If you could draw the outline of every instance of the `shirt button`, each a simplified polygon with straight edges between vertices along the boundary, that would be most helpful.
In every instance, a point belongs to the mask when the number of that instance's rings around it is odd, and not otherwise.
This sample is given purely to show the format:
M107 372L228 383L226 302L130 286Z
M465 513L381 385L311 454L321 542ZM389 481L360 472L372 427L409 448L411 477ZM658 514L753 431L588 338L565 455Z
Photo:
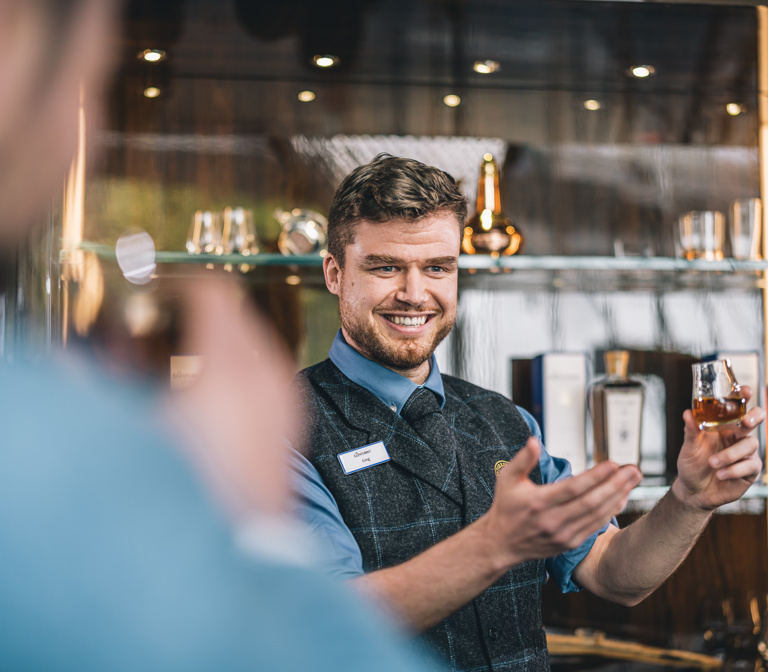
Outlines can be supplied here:
M397 412L397 406L394 404L393 403L390 407L390 408L393 412Z
M488 631L488 635L489 639L494 640L496 640L498 635L497 630L490 628Z

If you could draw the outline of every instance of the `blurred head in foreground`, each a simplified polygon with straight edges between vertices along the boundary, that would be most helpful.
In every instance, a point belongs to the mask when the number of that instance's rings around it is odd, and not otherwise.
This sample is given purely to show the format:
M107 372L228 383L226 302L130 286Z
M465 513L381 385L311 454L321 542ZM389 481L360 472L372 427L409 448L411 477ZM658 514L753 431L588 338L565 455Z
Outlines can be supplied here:
M51 205L50 198L62 190L66 174L78 147L81 109L88 120L88 131L99 126L105 91L112 73L119 1L113 0L0 0L0 263L24 239ZM290 404L281 392L262 399L258 387L286 386L291 374L281 343L253 316L243 310L234 283L217 282L209 277L192 291L192 281L177 290L184 303L184 337L192 351L204 357L207 367L191 390L173 397L171 404L159 407L164 425L169 426L201 470L207 484L229 508L241 512L252 507L272 513L283 511L288 497L287 471L283 468L282 433ZM239 420L222 424L214 420L212 408L223 405L220 414L234 413ZM266 414L260 427L249 405L261 401ZM202 307L222 311L216 330ZM251 439L256 432L263 440L256 447ZM254 376L238 375L251 365ZM256 360L254 349L270 361Z
M78 141L78 118L80 106L84 106L91 127L98 124L102 94L112 67L112 32L116 3L111 0L0 0L0 247L6 247L25 235L41 213L48 209L50 196L60 190Z
M424 671L433 668L403 648L401 641L337 585L290 564L285 555L299 545L285 536L284 513L289 492L282 437L289 421L295 425L295 405L285 390L290 374L287 361L261 322L244 313L231 286L207 282L195 293L187 315L190 347L205 363L195 386L163 405L141 390L74 369L71 362L48 361L44 367L17 361L0 369L0 663L2 669L92 672L241 671L280 672ZM0 0L0 253L26 234L60 188L78 140L79 107L83 105L90 124L96 114L109 69L114 5L108 0ZM190 460L230 514L240 516L242 544L234 544L231 522L209 501Z

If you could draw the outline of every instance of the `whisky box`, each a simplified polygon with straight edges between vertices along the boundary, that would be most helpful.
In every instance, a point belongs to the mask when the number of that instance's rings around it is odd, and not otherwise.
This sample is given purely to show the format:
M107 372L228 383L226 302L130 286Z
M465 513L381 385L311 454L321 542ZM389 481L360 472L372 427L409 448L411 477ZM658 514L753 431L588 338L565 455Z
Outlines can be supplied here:
M541 427L543 442L548 452L554 457L566 459L570 462L574 474L584 471L587 465L586 434L587 353L545 353L534 358L532 364L532 412Z

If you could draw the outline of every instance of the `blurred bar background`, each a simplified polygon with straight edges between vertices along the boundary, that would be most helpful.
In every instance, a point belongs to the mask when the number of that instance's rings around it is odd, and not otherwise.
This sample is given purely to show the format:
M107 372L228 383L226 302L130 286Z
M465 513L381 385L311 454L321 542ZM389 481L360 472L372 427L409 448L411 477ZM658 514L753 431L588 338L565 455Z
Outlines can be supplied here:
M290 345L298 368L323 360L338 326L335 300L324 288L319 255L285 259L278 250L279 211L310 210L326 216L335 189L346 172L384 151L439 166L454 175L474 208L480 159L490 152L500 164L502 207L526 237L522 254L502 260L462 258L458 327L438 351L441 369L508 395L526 407L530 358L546 352L586 352L592 378L602 373L602 351L611 348L629 349L633 371L644 376L659 413L648 422L644 449L654 453L658 479L635 497L625 517L639 515L674 474L674 457L683 433L679 415L691 401L686 363L716 352L756 352L761 400L765 383L765 261L735 262L726 236L723 262L685 262L681 258L677 218L689 210L728 211L733 200L761 197L758 7L748 5L562 0L285 0L279 4L238 0L127 0L119 45L119 68L108 98L108 117L79 157L61 200L53 202L41 236L21 252L0 296L0 357L42 357L61 344L89 349L111 367L168 381L171 354L180 354L173 294L157 290L164 281L191 278L193 271L240 273L247 296L267 314ZM765 487L716 519L679 572L655 596L631 610L577 595L546 593L545 622L553 628L588 627L651 644L722 654L733 667L759 669L768 582ZM252 212L259 254L193 258L185 251L195 211L222 212L227 206ZM136 228L148 232L158 253L155 279L144 287L128 282L113 253L118 237ZM552 663L575 669L598 666L585 659ZM332 67L317 67L314 56L336 56Z

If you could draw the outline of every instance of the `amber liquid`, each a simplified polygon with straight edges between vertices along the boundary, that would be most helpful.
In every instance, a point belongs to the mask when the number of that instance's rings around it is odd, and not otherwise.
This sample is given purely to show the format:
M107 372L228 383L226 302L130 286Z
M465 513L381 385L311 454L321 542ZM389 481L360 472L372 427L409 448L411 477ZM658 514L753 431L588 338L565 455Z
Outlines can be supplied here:
M722 426L738 422L744 415L746 411L746 400L740 397L718 398L698 398L693 400L692 410L695 421L701 429L716 429Z

